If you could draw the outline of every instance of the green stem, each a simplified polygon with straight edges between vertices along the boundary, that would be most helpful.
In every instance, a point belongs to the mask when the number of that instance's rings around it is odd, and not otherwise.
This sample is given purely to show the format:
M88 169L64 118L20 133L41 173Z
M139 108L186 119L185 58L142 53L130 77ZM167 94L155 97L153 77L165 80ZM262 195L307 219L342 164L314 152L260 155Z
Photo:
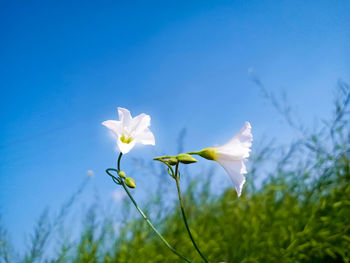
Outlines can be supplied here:
M196 152L187 152L187 154L192 155L198 155L199 151L194 151Z
M132 197L123 180L121 180L121 184L130 199L138 211L147 223L151 228L158 236L163 242L172 252L185 261L189 263L193 263L185 257L180 254L177 250L172 247L154 226L146 215L137 204L133 197ZM118 169L120 172L120 162L122 155L122 153L121 152L118 158Z
M120 152L117 163L117 167L119 171L121 171L120 166L120 164L121 158L123 154L124 153Z
M195 248L204 261L207 263L209 262L202 253L198 247L192 235L189 227L184 209L184 206L181 194L179 182L178 169L179 163L177 163L175 169L175 179L177 188L178 196L180 204L182 214L185 225L190 238Z

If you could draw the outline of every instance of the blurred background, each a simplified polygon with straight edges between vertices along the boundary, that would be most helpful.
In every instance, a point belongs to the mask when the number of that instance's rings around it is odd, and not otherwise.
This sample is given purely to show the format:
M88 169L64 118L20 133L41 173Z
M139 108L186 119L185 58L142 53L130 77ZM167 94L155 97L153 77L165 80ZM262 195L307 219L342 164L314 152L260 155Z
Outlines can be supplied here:
M122 190L105 174L105 168L116 166L117 153L115 140L100 122L117 118L117 106L128 108L133 116L143 113L151 115L151 127L156 139L156 146L137 147L125 156L122 165L124 170L136 180L137 188L131 192L172 243L196 262L201 262L193 250L180 220L174 183L160 164L151 162L154 156L199 150L204 147L223 144L241 128L246 120L251 122L254 139L252 156L248 162L249 174L242 196L239 200L226 173L217 164L200 160L198 164L184 168L181 185L186 193L185 202L191 221L191 226L204 252L212 262L281 262L281 257L290 262L350 262L349 157L349 104L350 34L349 1L140 1L133 2L111 1L96 2L90 1L0 1L0 70L1 74L0 119L0 262L178 262L150 231L130 204Z

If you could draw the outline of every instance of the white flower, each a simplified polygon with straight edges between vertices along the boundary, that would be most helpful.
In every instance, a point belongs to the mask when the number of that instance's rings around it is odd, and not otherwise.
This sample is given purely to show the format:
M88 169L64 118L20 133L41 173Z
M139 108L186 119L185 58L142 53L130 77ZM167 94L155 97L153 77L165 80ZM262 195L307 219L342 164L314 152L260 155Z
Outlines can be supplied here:
M249 157L250 149L252 142L253 137L251 131L251 126L249 122L246 122L239 132L229 141L225 145L218 147L214 147L206 148L198 152L194 152L194 154L197 154L207 159L217 161L226 171L229 175L239 196L241 195L242 189L245 182L245 176L242 174L246 174L247 172L245 164L245 160Z
M102 124L111 130L117 137L117 144L120 151L124 154L128 153L135 145L136 143L140 143L146 145L155 145L155 140L153 135L149 128L150 124L150 116L143 113L139 115L132 119L130 112L126 109L118 107L119 121L113 120L108 120L103 122Z

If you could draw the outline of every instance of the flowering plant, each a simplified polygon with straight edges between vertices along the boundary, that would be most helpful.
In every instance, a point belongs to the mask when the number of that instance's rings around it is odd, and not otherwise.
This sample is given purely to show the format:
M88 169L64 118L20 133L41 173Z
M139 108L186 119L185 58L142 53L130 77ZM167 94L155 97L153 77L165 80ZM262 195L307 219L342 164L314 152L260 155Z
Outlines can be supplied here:
M206 159L216 161L226 170L232 181L237 192L238 197L241 195L243 186L245 182L244 174L247 173L245 162L249 156L251 150L252 140L251 125L247 121L240 131L230 140L222 146L218 147L210 147L197 151L179 154L175 156L160 156L153 159L161 162L166 165L170 176L175 180L182 214L186 229L192 242L194 247L202 258L204 262L209 262L200 250L191 232L187 219L181 194L180 183L180 175L179 168L180 164L190 164L198 162L192 155L198 155ZM133 118L127 109L118 107L119 121L115 120L106 120L102 124L111 130L116 137L117 141L117 146L120 152L117 163L117 169L113 168L108 168L106 172L116 184L121 185L138 211L152 229L169 249L184 261L192 262L174 248L167 241L156 228L138 205L127 188L135 188L136 184L133 178L127 177L125 172L121 170L121 159L123 155L127 153L138 143L146 145L155 145L155 139L153 134L149 129L151 117L143 113Z

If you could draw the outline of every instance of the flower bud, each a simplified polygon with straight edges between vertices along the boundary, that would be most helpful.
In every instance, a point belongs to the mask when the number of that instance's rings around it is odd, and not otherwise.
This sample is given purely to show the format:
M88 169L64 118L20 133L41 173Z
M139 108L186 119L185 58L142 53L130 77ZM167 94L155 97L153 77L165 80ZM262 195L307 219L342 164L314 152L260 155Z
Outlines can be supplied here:
M129 177L126 177L125 180L125 184L130 188L135 188L136 186L136 184L133 178Z
M178 163L178 159L175 157L170 157L167 161L168 164L171 165L176 165Z
M176 157L178 161L185 164L188 164L193 163L198 161L190 155L189 154L181 153L183 154L178 154Z
M126 178L126 173L123 171L119 171L118 174L120 177L125 178Z

